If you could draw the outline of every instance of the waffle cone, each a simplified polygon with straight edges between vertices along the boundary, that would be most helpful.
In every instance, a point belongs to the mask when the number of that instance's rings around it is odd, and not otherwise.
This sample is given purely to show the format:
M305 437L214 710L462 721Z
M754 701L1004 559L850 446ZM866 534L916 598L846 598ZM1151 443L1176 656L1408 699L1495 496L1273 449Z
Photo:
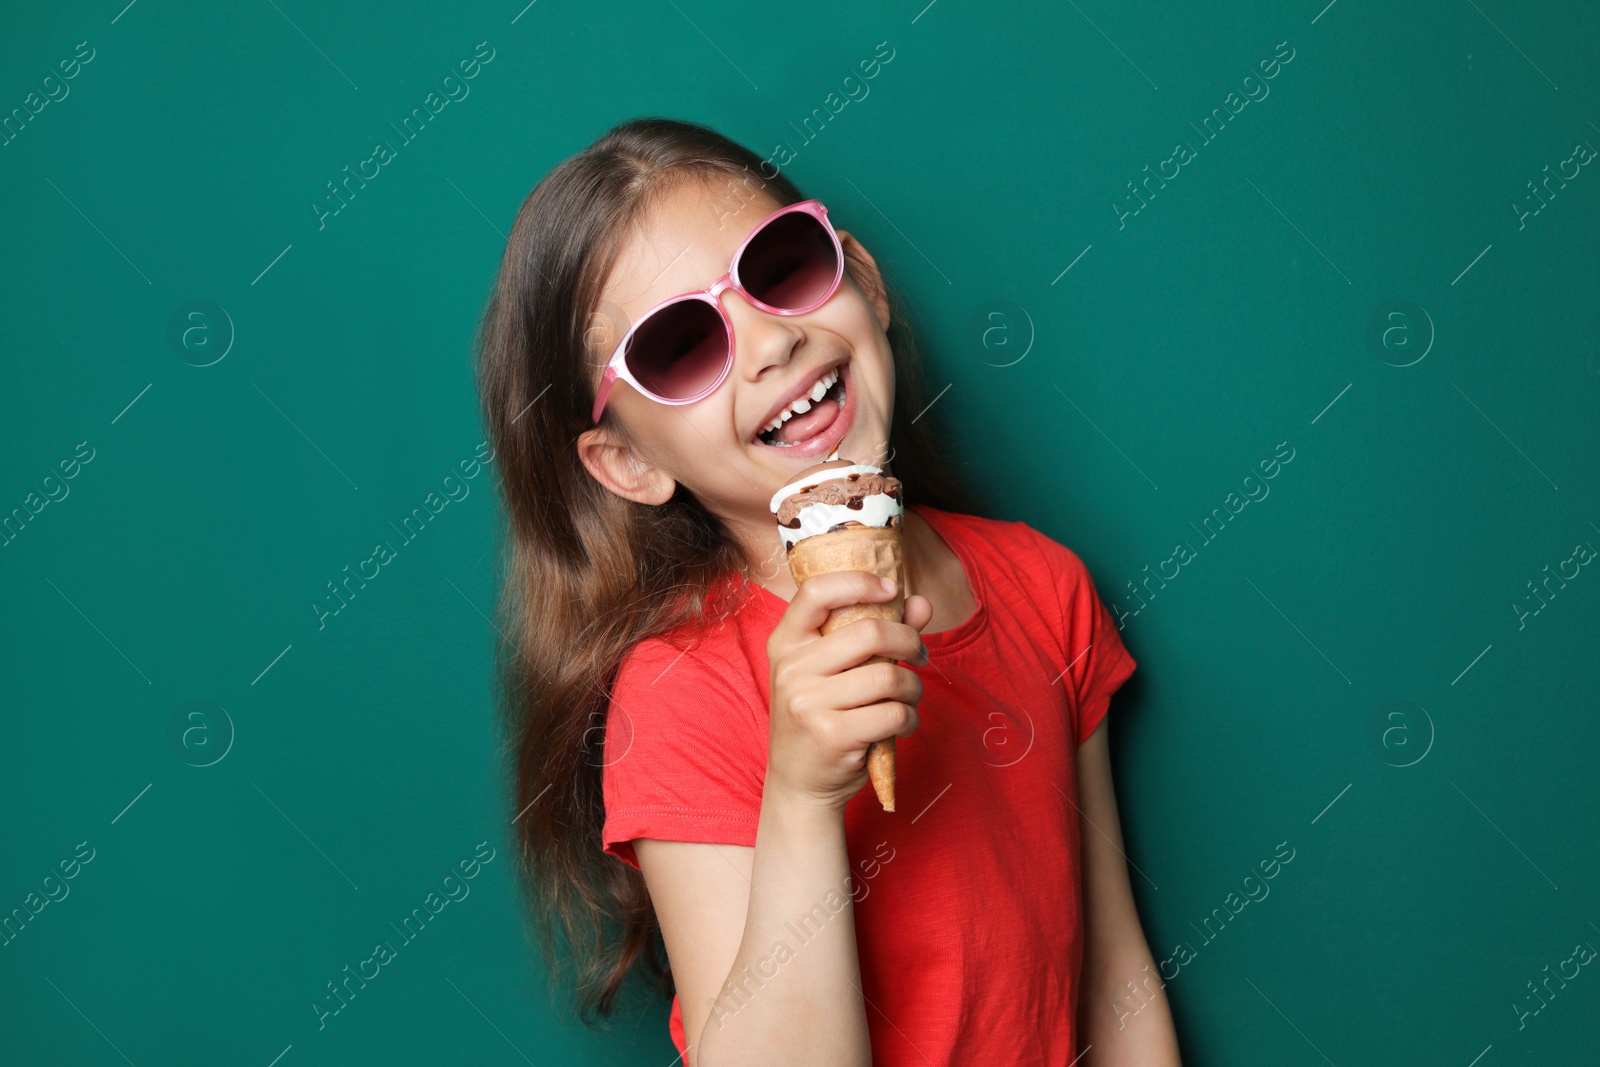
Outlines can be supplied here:
M902 620L904 583L901 532L899 528L860 526L817 534L798 541L788 553L788 563L797 585L818 574L855 570L863 571L896 581L896 595L887 602L850 605L833 610L820 628L824 635L861 618L883 618L898 622ZM875 792L884 810L895 811L895 737L872 742L867 754L867 770ZM892 662L888 657L874 656L867 663Z

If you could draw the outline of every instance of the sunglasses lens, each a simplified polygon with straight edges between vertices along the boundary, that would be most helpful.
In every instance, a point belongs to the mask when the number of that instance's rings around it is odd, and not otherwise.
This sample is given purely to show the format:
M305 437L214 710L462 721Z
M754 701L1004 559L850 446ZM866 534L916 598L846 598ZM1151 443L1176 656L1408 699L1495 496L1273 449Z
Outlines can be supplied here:
M726 367L729 353L727 329L719 313L707 302L700 300L683 300L659 310L640 325L633 335L625 358L629 369L645 388L666 399L687 399L709 388Z
M829 290L839 270L838 256L831 235L821 220L811 214L796 211L778 217L761 230L745 248L738 266L739 280L746 291L767 305L785 310L798 310L818 303Z

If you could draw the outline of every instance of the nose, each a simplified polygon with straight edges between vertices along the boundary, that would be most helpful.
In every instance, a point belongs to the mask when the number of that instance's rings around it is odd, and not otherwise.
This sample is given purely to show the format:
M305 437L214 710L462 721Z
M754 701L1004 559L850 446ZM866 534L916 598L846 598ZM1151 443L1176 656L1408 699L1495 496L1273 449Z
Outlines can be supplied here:
M733 340L737 372L748 381L757 382L769 367L787 365L795 348L803 337L803 331L784 317L768 313L750 303L734 286L729 275L725 275L712 286L711 293L724 309L733 328ZM723 300L724 292L737 295L739 299Z

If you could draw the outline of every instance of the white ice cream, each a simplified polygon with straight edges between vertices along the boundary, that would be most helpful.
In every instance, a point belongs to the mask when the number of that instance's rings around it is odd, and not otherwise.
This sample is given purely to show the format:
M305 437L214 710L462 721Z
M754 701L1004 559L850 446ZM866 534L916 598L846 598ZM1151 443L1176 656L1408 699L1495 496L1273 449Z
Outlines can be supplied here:
M903 515L903 502L883 493L875 493L862 498L860 509L852 509L842 504L810 503L801 508L797 515L800 525L798 530L779 525L780 537L787 552L799 540L828 531L832 526L847 522L857 522L864 526L887 526L891 518ZM867 464L855 464L827 470L816 475L789 483L775 493L768 509L776 514L783 501L806 487L847 477L851 474L882 474L882 468Z

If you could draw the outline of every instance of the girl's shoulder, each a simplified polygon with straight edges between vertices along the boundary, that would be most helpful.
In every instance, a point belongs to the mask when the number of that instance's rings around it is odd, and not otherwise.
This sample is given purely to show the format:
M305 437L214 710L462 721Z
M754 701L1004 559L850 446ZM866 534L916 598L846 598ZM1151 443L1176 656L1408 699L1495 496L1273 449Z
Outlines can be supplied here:
M947 527L967 537L979 539L986 544L998 548L1020 546L1031 552L1036 542L1049 538L1025 522L969 513L950 511L919 503L910 507L942 533Z
M748 694L758 673L751 659L758 648L764 663L766 635L772 626L769 616L742 575L730 572L706 592L703 612L669 630L641 639L629 648L620 664L614 690L657 689L657 684L673 683L675 687L714 685L728 694Z
M926 505L912 506L967 562L976 563L986 576L1001 575L1006 579L1036 586L1041 584L1066 592L1087 577L1087 569L1080 557L1071 549L1024 522L942 510Z
M1104 609L1086 564L1075 551L1024 522L946 511L920 505L914 508L961 558L975 593L988 604L1003 605L1006 624L1022 627L1040 639L1081 648L1081 635L1095 627Z

